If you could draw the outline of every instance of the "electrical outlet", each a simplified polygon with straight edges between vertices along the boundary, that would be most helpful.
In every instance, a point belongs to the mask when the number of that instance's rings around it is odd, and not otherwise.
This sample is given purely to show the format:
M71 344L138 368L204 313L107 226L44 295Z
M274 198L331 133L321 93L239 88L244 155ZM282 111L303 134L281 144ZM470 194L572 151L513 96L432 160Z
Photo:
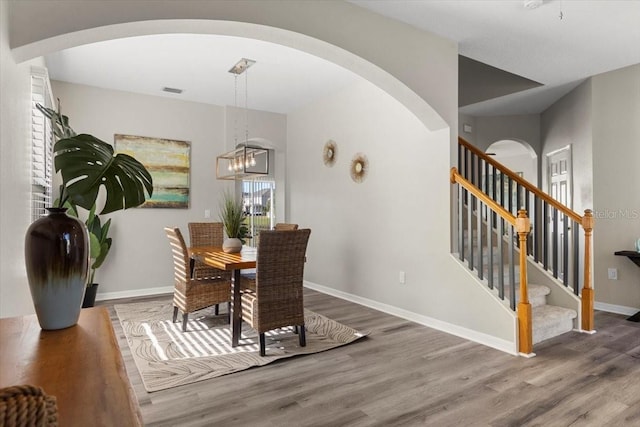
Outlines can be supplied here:
M399 283L401 284L405 284L406 282L406 275L404 271L400 271L399 274Z
M204 217L206 218L210 218L211 214L211 211L208 209L207 208L204 212Z
M608 268L608 279L613 280L617 280L617 269L615 268Z

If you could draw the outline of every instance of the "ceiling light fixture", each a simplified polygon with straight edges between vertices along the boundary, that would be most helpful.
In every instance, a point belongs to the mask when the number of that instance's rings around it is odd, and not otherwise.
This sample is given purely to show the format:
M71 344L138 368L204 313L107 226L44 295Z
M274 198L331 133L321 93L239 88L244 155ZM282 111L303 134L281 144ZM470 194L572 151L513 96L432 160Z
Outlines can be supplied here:
M217 156L216 161L216 175L217 179L233 180L240 180L249 177L269 174L269 150L256 145L249 144L248 105L248 68L252 66L256 61L242 57L228 72L234 74L235 113L234 136L234 143L235 149ZM238 79L239 75L245 73L245 136L243 143L238 143Z

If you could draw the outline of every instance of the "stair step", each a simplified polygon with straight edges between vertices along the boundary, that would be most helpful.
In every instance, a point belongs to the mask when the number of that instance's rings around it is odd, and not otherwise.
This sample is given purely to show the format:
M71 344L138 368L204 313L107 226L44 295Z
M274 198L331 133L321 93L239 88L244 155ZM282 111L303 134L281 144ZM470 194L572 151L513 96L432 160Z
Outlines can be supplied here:
M533 338L533 344L535 344L573 330L573 321L577 316L576 310L550 305L537 306L532 308Z
M533 283L528 283L527 287L529 302L532 307L538 307L546 305L546 296L550 294L550 288L546 286ZM519 301L519 292L516 296L516 300Z
M532 308L542 306L547 304L546 296L550 294L550 288L546 286L533 283L529 283L527 287L529 303L531 304ZM511 287L507 284L505 284L505 296L504 300L507 305L510 300L510 295ZM516 286L516 305L520 299L519 286ZM497 296L497 284L494 290Z

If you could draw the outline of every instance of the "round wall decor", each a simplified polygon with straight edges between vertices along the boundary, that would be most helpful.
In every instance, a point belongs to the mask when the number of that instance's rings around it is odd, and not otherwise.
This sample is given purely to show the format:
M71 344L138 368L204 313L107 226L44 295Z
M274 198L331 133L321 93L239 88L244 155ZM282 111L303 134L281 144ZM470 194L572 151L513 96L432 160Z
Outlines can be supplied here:
M357 183L363 182L368 172L369 168L369 163L367 157L362 153L357 153L353 158L351 162L350 170L350 174L353 181Z
M323 150L323 161L326 166L330 167L334 165L337 155L337 146L336 141L330 140L325 143Z

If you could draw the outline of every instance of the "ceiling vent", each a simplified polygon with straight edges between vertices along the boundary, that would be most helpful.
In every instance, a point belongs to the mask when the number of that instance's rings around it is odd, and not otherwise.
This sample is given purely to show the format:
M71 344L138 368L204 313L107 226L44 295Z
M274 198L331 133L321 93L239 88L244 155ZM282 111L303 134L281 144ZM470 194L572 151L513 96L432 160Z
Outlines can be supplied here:
M163 90L165 92L177 94L181 94L183 91L182 89L167 87L163 87L162 91Z
M539 7L543 4L543 0L524 0L524 2L523 4L525 8L530 9L535 9Z

